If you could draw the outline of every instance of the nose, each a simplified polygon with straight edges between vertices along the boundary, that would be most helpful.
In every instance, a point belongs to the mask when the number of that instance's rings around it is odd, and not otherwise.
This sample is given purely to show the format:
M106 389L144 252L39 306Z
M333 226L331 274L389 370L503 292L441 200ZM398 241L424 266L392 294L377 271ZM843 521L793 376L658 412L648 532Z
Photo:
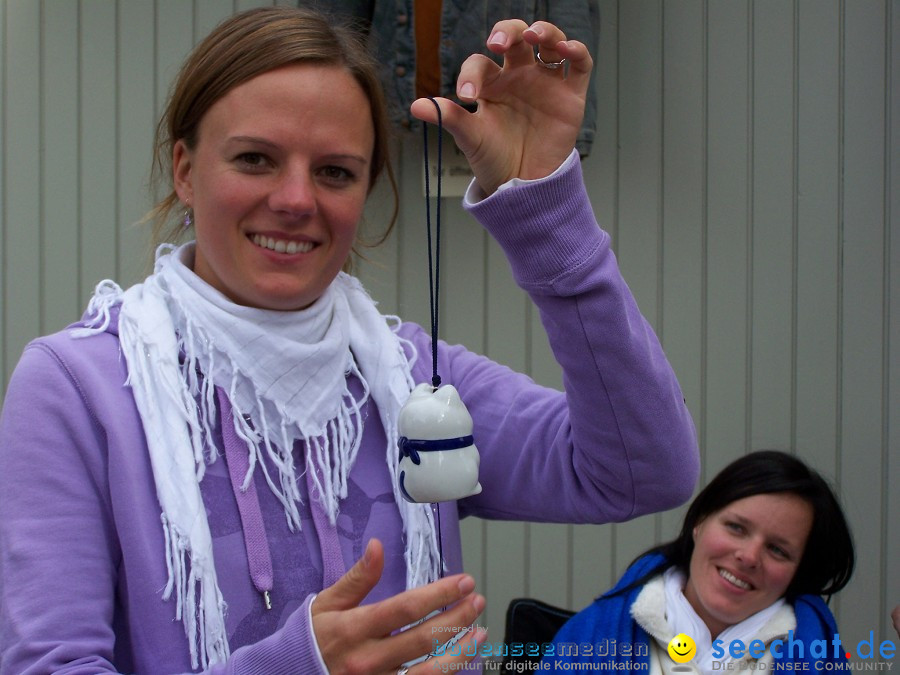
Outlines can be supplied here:
M760 563L762 551L763 543L753 540L747 540L735 551L735 558L748 568L756 568Z
M274 211L295 217L309 215L315 213L317 207L314 175L304 167L287 169L279 174L277 181L270 193L268 201L270 208Z

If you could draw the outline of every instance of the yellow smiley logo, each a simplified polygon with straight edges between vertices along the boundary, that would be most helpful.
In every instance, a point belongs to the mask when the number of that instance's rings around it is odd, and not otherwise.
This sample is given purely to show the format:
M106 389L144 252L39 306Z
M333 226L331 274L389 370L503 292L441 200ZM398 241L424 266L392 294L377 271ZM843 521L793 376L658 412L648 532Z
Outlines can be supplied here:
M668 644L667 650L670 657L677 663L684 663L692 659L696 652L696 645L691 637L683 633L678 633Z

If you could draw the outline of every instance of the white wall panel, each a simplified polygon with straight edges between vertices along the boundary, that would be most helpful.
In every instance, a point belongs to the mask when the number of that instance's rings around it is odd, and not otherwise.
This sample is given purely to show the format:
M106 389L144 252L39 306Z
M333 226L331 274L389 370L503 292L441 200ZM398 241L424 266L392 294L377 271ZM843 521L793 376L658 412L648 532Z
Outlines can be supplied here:
M119 185L116 158L117 125L116 76L118 61L116 38L116 4L105 0L80 0L79 41L80 54L79 65L79 141L80 147L78 180L79 198L78 218L80 235L78 249L80 273L78 287L82 302L89 296L98 280L112 277L116 274L117 236L118 232L117 211Z
M117 11L117 27L116 31L118 60L116 93L117 105L117 132L116 157L119 188L116 221L118 245L115 276L123 286L130 285L143 277L150 268L150 225L141 222L152 206L150 184L155 124L158 117L154 83L155 40L156 34L154 5L143 0L119 0Z
M794 5L776 0L761 0L753 4L752 79L751 214L751 300L750 448L790 447L791 437L794 351L793 347L794 251L795 226L794 222L795 168L794 126L795 122Z
M4 42L4 154L2 167L4 192L2 202L3 226L2 296L3 328L2 345L7 373L11 370L28 340L41 333L44 328L41 324L41 156L40 147L41 91L40 84L41 6L29 0L12 0L4 6L6 19Z
M823 473L834 476L837 465L839 392L838 388L840 259L840 180L841 170L840 53L841 7L838 1L801 0L798 7L797 36L798 55L797 94L797 211L796 286L795 437L794 446Z
M856 542L859 552L857 572L847 592L871 599L870 603L840 602L841 617L847 619L851 642L867 637L869 629L878 625L872 618L873 610L885 617L887 599L879 593L885 548L881 538L886 496L872 486L881 469L887 441L884 401L886 365L885 336L885 256L888 231L885 226L886 98L886 5L879 1L846 3L844 9L843 81L844 85L843 120L842 252L840 315L841 343L840 478L845 501L853 519Z
M706 480L732 459L756 447L773 446L793 450L834 480L842 495L858 541L859 571L838 605L841 631L851 642L875 633L891 640L887 611L900 600L900 498L900 404L900 195L900 67L900 0L601 0L602 36L595 69L600 99L596 141L582 168L600 223L611 233L622 270L648 319L660 334L697 424ZM155 123L178 67L191 46L230 12L274 0L1 0L0 21L0 366L3 388L27 340L60 328L79 316L96 281L108 276L129 284L146 273L148 225L136 225L154 201L148 190ZM582 607L611 584L634 555L677 530L684 508L621 525L581 526L464 522L465 563L489 598L484 623L499 642L508 599L527 594L570 607ZM440 207L444 230L440 336L480 351L551 386L562 386L536 311L513 282L503 253L452 199ZM420 133L399 132L395 159L402 200L395 230L356 270L384 311L429 326ZM367 233L378 234L391 217L392 196L381 184L366 208Z
M706 310L704 418L705 459L704 476L710 478L733 458L742 454L748 444L750 346L749 287L751 250L750 246L752 110L752 4L743 2L710 2L707 12L707 180L707 236L704 263L706 270Z

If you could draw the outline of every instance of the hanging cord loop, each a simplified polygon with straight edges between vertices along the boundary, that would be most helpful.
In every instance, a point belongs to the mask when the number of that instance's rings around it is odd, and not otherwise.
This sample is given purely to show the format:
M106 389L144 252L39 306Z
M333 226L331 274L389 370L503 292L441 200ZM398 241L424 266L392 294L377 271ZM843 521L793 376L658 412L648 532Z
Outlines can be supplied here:
M440 272L440 249L441 229L440 224L442 173L442 151L443 129L441 108L434 97L429 97L436 109L438 118L437 163L436 218L434 255L432 259L432 245L430 199L430 167L428 155L428 123L423 121L423 147L425 170L426 227L428 252L430 309L432 352L432 387L436 390L441 384L437 363L438 355L439 284ZM435 503L432 507L436 522L439 556L439 577L444 578L444 558L439 504Z
M438 123L437 160L436 170L437 176L435 230L434 245L432 244L430 180L430 168L428 156L428 124L423 122L425 178L426 226L428 248L429 284L433 374L432 375L432 385L436 390L442 382L437 368L439 300L441 221L442 149L443 129L441 108L433 96L429 98L436 107Z

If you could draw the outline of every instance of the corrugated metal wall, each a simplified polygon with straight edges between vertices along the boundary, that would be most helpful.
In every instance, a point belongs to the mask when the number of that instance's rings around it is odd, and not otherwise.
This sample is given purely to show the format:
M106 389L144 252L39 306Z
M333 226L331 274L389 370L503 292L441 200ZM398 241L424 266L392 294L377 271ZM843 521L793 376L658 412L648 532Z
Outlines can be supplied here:
M625 275L677 371L701 436L705 478L748 449L772 447L794 450L836 481L855 530L859 563L853 583L836 602L842 636L852 645L869 635L893 640L887 613L900 599L900 193L900 0L603 0L602 36L596 71L601 99L598 138L584 166L598 218L611 233ZM135 225L151 204L146 191L156 113L181 58L221 17L255 3L225 0L4 0L0 14L0 147L0 370L3 386L28 339L60 328L80 314L95 283L108 276L130 284L147 269L146 228ZM488 596L491 639L500 641L506 602L526 594L578 608L608 586L635 554L677 530L682 510L615 526L582 527L466 522L467 566ZM446 200L441 333L557 387L561 381L534 311L511 281L501 252L453 200ZM403 135L397 149L403 202L396 232L359 272L385 310L427 324L420 136ZM383 195L376 194L366 219L375 226L386 217Z

